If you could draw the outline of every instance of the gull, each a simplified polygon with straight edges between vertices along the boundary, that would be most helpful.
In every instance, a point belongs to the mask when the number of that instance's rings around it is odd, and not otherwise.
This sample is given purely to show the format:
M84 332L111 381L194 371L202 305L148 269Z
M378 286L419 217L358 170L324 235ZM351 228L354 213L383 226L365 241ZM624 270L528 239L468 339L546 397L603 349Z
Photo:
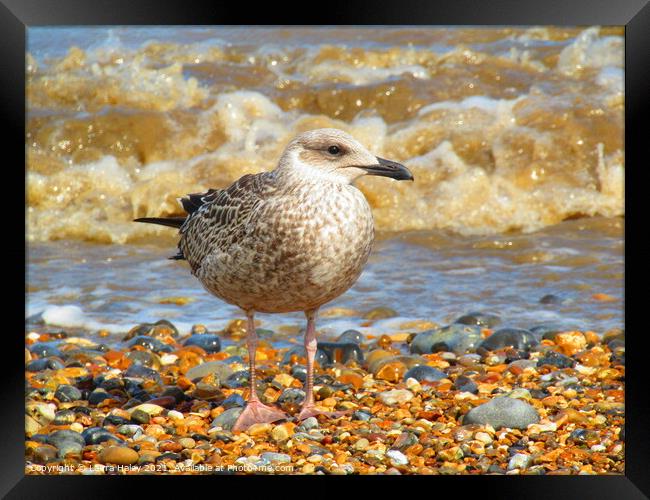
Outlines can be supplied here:
M233 426L233 431L242 431L256 423L269 423L290 418L284 412L261 402L256 391L255 356L258 341L254 321L255 313L304 312L307 322L304 342L307 358L307 372L305 396L297 421L320 414L337 417L346 412L324 412L315 406L313 391L314 361L317 348L315 322L319 308L344 293L357 281L370 254L374 238L374 223L371 209L366 199L353 182L365 175L383 176L398 180L414 180L411 172L401 164L375 156L349 134L335 128L324 128L305 132L291 139L273 171L245 175L225 189L210 189L206 192L189 195L179 200L188 216L162 218L148 217L135 220L179 228L179 253L171 258L187 260L193 274L207 291L224 301L242 308L247 318L246 338L249 356L250 384L247 404Z

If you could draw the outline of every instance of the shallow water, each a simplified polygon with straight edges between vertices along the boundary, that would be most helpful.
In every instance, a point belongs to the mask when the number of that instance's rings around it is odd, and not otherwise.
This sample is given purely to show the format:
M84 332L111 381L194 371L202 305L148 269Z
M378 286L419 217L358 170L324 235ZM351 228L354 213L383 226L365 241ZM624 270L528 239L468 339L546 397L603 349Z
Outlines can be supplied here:
M622 219L590 219L566 222L536 233L493 237L461 237L434 231L398 234L379 241L366 269L352 289L323 308L318 327L324 338L334 336L351 327L373 335L401 331L415 331L409 321L420 320L444 324L471 310L486 310L498 313L506 326L528 327L547 322L558 322L570 328L593 330L600 334L610 328L623 327L623 266ZM185 334L195 322L204 324L211 330L221 330L234 318L244 318L241 311L209 295L190 274L187 264L165 259L174 253L172 244L167 247L147 245L101 245L77 242L57 242L30 246L28 275L28 316L42 314L50 324L81 328L92 333L104 328L118 336L139 322L169 319ZM298 327L304 327L304 316L296 314L258 315L262 327L278 330L280 341L289 339ZM370 322L363 319L364 314L377 307L389 307L400 313L398 317ZM558 295L562 304L542 304L539 299L548 294ZM597 300L598 294L607 294L606 300ZM32 325L36 329L53 327ZM179 299L190 298L188 304ZM173 299L176 303L161 303Z
M415 174L415 183L398 183L380 179L363 179L358 185L370 202L381 237L367 268L354 288L327 307L352 309L351 316L326 315L319 323L326 335L352 326L368 333L400 330L412 318L443 323L471 310L488 309L499 313L509 326L526 326L555 320L600 332L623 325L623 218L624 214L623 83L623 31L619 28L312 28L246 29L207 27L205 28L30 28L28 32L27 222L28 256L28 316L41 315L51 325L123 332L140 322L168 318L186 332L196 322L218 330L241 312L209 296L191 276L186 264L165 260L175 252L174 230L130 222L135 217L180 214L177 196L227 185L243 174L271 169L286 143L299 131L332 125L350 132L378 155L405 163ZM263 326L289 331L302 323L301 315L260 316ZM362 314L379 305L394 308L401 316L368 324ZM561 305L541 305L540 298L551 292L567 300ZM171 297L190 298L186 305L159 303Z

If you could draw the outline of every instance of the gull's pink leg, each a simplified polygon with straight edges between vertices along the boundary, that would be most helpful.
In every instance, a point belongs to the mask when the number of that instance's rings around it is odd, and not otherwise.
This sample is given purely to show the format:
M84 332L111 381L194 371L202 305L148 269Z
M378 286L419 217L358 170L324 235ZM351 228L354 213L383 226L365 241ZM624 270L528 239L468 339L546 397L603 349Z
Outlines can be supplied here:
M256 423L270 423L279 420L288 419L287 415L280 410L265 405L259 400L256 390L255 363L255 358L257 343L257 337L254 322L254 315L253 311L246 311L247 319L247 344L249 355L250 383L250 392L246 406L238 418L233 427L232 431L242 431L247 429L252 425Z
M305 312L307 319L307 326L304 340L304 344L307 355L307 368L306 395L300 413L296 419L303 420L307 418L321 414L331 417L339 417L349 413L345 411L337 412L331 412L319 410L315 407L313 392L313 375L315 355L317 350L317 344L315 326L315 318L318 310L314 310Z

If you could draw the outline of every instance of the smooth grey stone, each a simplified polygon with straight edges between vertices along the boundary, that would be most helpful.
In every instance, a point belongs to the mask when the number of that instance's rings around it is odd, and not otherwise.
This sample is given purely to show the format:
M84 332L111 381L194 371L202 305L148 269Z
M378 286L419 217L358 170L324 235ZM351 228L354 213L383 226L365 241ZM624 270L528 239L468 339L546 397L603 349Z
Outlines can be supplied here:
M52 424L57 425L67 425L72 423L76 420L76 415L74 411L67 409L56 412L55 417L52 422Z
M124 441L106 430L100 427L91 427L84 430L81 435L84 437L86 445L90 445L99 444L106 441L113 440L120 444L124 443Z
M99 388L93 391L89 394L88 399L89 404L93 405L97 405L107 399L113 399L112 395L103 389Z
M176 386L168 386L160 395L160 397L170 396L174 397L177 403L180 403L190 398L186 395L180 387Z
M403 379L405 381L409 378L413 378L420 382L435 382L448 377L447 376L446 373L441 370L431 366L427 365L419 365L413 367L406 372Z
M29 351L33 354L37 355L41 358L50 357L54 356L64 358L63 353L58 348L55 344L59 342L36 342L28 347Z
M305 366L304 365L296 364L291 367L291 375L295 378L299 380L304 383L306 381L307 377L307 370Z
M52 445L58 448L61 443L68 442L75 442L82 447L85 445L85 439L81 434L74 431L68 430L58 430L48 435L47 443Z
M351 417L352 420L367 421L369 421L373 416L372 414L367 411L363 410L356 410L358 411L354 411Z
M291 462L291 456L287 454L271 452L263 452L260 457L261 459L270 463L273 462L278 462L287 463Z
M504 427L522 429L526 429L528 425L539 422L539 415L537 411L534 407L522 400L508 397L496 397L488 402L471 409L463 418L463 425L472 424L488 424L497 429Z
M598 434L596 431L588 429L579 428L572 431L569 436L569 439L583 443L585 443L588 441L594 441L598 439Z
M360 344L364 341L365 337L362 333L353 329L344 331L337 339L337 342L350 342Z
M318 420L314 417L310 417L306 419L298 426L297 426L296 430L303 431L308 431L312 429L317 429L319 426Z
M320 442L325 436L319 432L309 433L298 431L293 434L292 440L297 441L316 441Z
M306 395L304 391L300 389L294 388L288 388L283 391L278 398L277 400L278 404L291 403L301 404L303 401Z
M434 352L445 351L453 352L457 355L463 354L468 351L472 351L483 340L480 328L476 326L459 324L453 324L422 332L415 336L410 345L410 349L411 353L426 354Z
M575 360L561 353L552 350L548 350L542 357L538 358L537 365L539 367L546 365L551 365L561 369L575 366L576 362Z
M359 363L364 361L363 352L357 343L351 342L318 342L318 349L324 352L327 356L327 363L331 364L335 362L345 363L350 360L358 361Z
M479 393L478 392L478 387L476 383L470 378L464 375L460 375L454 382L453 388L457 390L463 392L467 392L475 394Z
M124 383L123 379L117 378L111 378L103 380L103 381L97 386L107 391L118 389L122 389L124 387Z
M471 325L487 328L491 328L502 322L498 315L491 313L474 311L466 314L456 319L453 323Z
M235 393L224 399L220 406L227 410L228 409L238 407L244 407L246 403L242 396Z
M221 351L221 343L220 339L217 335L213 334L194 334L189 337L184 343L183 345L188 346L197 346L203 349L208 353L215 353Z
M56 358L49 357L47 358L43 358L30 361L26 366L26 370L30 372L38 372L46 370L56 370L63 369L65 366L61 360Z
M249 374L248 370L241 370L231 374L225 381L223 384L226 387L231 389L244 387L248 385L249 381Z
M235 407L226 410L214 419L210 427L220 427L225 430L231 430L235 423L237 419L244 409L240 407Z
M141 364L131 364L124 374L124 377L129 378L141 379L146 380L152 380L158 384L162 384L162 379L159 373L154 369L148 367ZM128 386L126 390L129 390Z
M141 335L133 338L129 341L128 346L133 347L137 345L156 353L163 352L170 352L174 349L169 345L164 343L158 339L153 337Z
M560 305L567 301L566 300L566 299L560 296L553 294L547 294L542 297L541 297L539 301L541 304L550 305Z
M477 348L481 348L490 351L508 347L512 347L516 349L528 350L538 344L538 343L533 333L525 329L509 328L504 328L497 331L481 342Z

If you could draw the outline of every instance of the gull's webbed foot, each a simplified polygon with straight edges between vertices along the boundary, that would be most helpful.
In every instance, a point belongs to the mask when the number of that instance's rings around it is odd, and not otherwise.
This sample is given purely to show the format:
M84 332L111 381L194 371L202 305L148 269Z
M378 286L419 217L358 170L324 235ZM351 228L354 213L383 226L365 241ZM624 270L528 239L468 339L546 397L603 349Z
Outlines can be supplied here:
M281 410L265 405L259 401L249 401L232 428L233 431L244 431L254 424L259 423L270 423L275 421L288 419L288 416Z

